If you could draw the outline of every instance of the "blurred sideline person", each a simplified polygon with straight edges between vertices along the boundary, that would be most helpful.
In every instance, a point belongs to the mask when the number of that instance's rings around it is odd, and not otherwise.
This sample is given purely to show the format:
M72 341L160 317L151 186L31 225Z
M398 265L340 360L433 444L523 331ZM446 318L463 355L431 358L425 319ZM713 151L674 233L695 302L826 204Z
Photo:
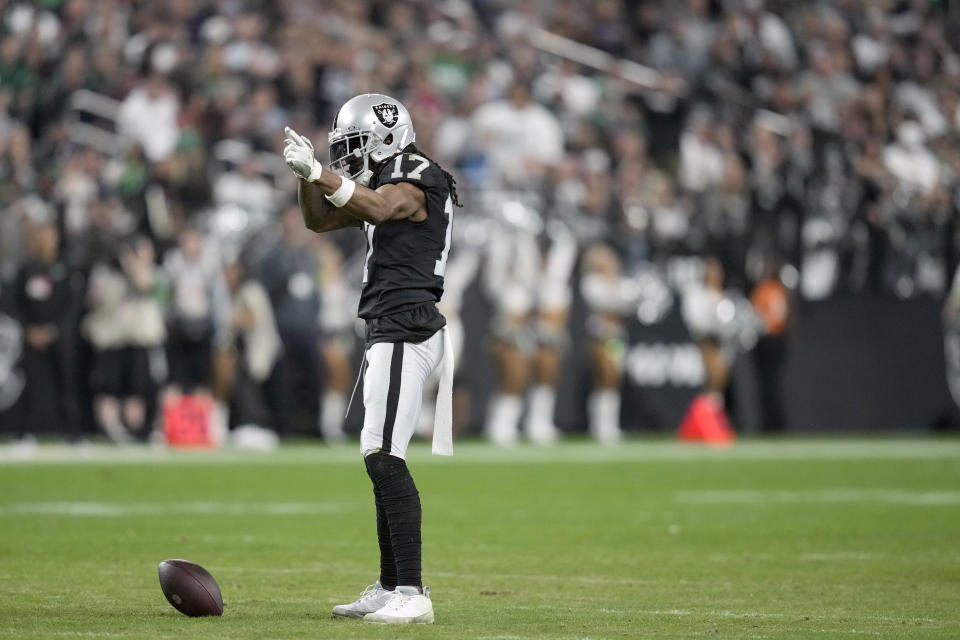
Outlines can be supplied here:
M756 285L751 294L751 302L764 323L765 332L758 340L755 350L758 373L763 419L761 424L764 431L773 432L783 431L785 424L783 402L783 372L786 361L790 310L788 291L779 277L779 265L774 262L768 266L763 279Z
M94 349L93 363L90 379L94 394L94 412L98 425L116 443L128 442L133 437L144 439L149 435L148 420L165 367L162 349L166 334L162 306L165 296L161 273L155 266L153 245L147 237L134 237L122 244L113 260L95 265L91 273L86 296L88 311L81 324L81 331Z
M319 317L321 302L317 285L318 261L311 245L311 234L304 228L298 207L294 205L285 209L281 215L281 237L259 264L259 278L268 293L283 346L282 364L284 377L287 382L282 390L284 400L294 412L292 429L297 430L303 417L309 425L308 432L313 433L319 423L319 401L322 374ZM286 436L292 433L280 432Z
M494 228L488 247L483 278L485 290L494 307L494 316L492 320L490 349L495 361L498 378L498 386L489 402L484 429L486 437L499 446L511 446L517 442L524 405L524 395L527 391L531 381L531 360L536 352L536 339L530 323L533 315L539 276L540 253L533 232L512 221L503 220Z
M721 341L719 321L717 317L717 308L723 299L724 272L720 261L712 257L705 260L703 280L701 284L692 285L684 293L682 304L683 315L692 336L696 342L703 358L706 372L706 390L711 393L722 395L727 385L729 370L728 356Z
M725 274L721 262L713 256L704 260L703 282L689 285L683 295L681 311L691 336L701 352L705 373L704 392L693 400L677 434L683 439L711 441L720 444L731 442L736 437L725 408L725 397L733 364L740 353L753 348L764 331L763 320L749 300L735 289L724 289Z
M518 440L525 395L529 399L526 418L522 423L525 435L535 444L548 445L556 441L558 434L554 421L557 380L569 337L566 329L572 297L570 279L577 257L577 243L572 233L559 223L548 226L548 232L541 233L542 221L537 213L513 202L520 217L508 212L509 220L504 220L489 245L484 278L486 292L496 308L491 349L497 366L499 386L490 402L485 429L486 436L499 446L511 446ZM541 239L547 246L541 250Z
M546 240L549 244L544 253L537 299L537 312L534 329L537 346L533 360L533 386L529 393L528 411L524 426L527 437L536 444L546 445L554 443L559 435L554 421L556 401L556 390L560 369L569 341L567 325L572 297L570 281L577 257L577 242L572 233L561 224L549 225Z
M368 475L373 483L380 550L380 579L363 592L355 602L334 607L334 615L387 624L433 623L434 613L428 590L421 582L421 507L417 488L405 462L407 447L418 422L424 382L436 368L443 367L434 433L434 453L452 455L452 396L453 355L445 320L436 307L442 295L445 271L451 243L454 205L459 205L454 178L416 148L412 119L403 104L382 94L362 94L347 101L337 113L329 136L331 169L326 169L315 159L312 143L288 128L284 159L299 179L298 195L305 225L317 233L347 227L363 227L367 242L359 316L367 321L363 398L365 412L360 444Z
M231 397L230 416L231 426L240 427L246 426L269 427L280 433L288 431L288 407L280 398L276 388L283 384L278 366L283 349L268 295L261 284L249 275L243 257L238 256L225 264L225 280L231 296L230 325L237 354Z
M588 430L591 436L603 445L615 445L622 437L620 423L621 387L627 336L624 320L627 313L636 306L634 297L630 295L621 276L621 266L619 257L609 246L597 245L587 249L582 259L582 278L580 282L581 292L589 310L586 329L589 340L590 363L593 373L593 388L588 399Z
M28 232L27 257L15 280L16 314L23 328L23 365L26 379L23 416L18 432L18 439L26 443L33 442L35 432L64 433L70 442L80 441L78 405L76 394L76 373L73 367L75 360L72 332L77 297L66 265L60 261L60 234L52 218L42 218L33 221Z
M169 337L167 347L170 366L169 386L172 391L189 394L209 392L212 388L214 348L224 348L228 329L229 299L217 250L212 246L199 229L191 226L182 231L178 240L178 246L169 253L164 263L164 268L170 283L171 298L168 313Z
M319 321L323 336L322 345L322 354L326 370L324 391L321 402L319 428L324 441L328 443L340 442L345 438L344 427L348 397L351 390L351 361L356 335L352 308L357 305L358 297L353 289L347 285L343 272L343 254L335 244L324 241L319 244L320 269L319 283L322 302L319 317Z
M685 322L701 354L705 372L704 392L691 403L693 413L699 415L695 410L701 407L705 408L710 419L710 426L706 428L712 433L714 425L720 425L719 431L725 433L731 428L725 409L724 396L728 383L733 354L724 342L719 309L724 300L724 270L719 260L711 256L704 261L703 282L690 285L683 294L681 311ZM681 428L682 432L687 423L686 419Z

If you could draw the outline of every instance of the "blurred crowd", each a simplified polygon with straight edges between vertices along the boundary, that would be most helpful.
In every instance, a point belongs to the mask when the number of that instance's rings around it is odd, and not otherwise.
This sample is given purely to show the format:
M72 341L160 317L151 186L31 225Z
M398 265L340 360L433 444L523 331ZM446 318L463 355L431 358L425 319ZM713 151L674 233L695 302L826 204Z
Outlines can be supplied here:
M315 429L332 441L343 437L343 414L354 376L355 311L363 237L348 230L320 238L302 229L294 179L280 159L285 124L308 134L324 158L326 133L339 105L359 92L382 92L401 99L413 115L418 144L457 176L463 196L445 312L456 325L463 291L477 281L491 308L489 332L501 380L488 412L487 434L506 445L515 439L523 403L529 404L527 434L536 441L551 442L555 387L574 298L587 301L594 387L588 412L593 436L616 441L621 365L612 344L623 340L624 318L642 308L652 289L638 288L653 269L671 287L710 282L710 269L670 270L671 258L713 255L723 275L714 288L748 292L773 281L802 301L841 295L943 296L958 258L960 183L960 67L957 14L937 0L839 0L797 3L770 0L578 1L206 0L0 0L0 306L22 329L24 430L80 432L85 408L114 440L146 436L160 394L203 389L229 407L230 423L267 425L283 434ZM785 330L782 314L758 306L768 336Z

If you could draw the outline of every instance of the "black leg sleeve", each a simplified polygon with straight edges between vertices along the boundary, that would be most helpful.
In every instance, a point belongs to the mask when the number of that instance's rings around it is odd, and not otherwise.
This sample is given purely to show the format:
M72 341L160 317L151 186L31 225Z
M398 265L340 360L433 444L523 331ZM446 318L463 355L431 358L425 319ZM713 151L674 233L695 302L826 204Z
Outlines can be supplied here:
M380 582L382 587L392 591L397 585L397 567L393 552L388 519L381 495L375 484L374 491L376 507L378 540L380 551Z
M382 502L389 532L390 543L396 568L396 585L421 587L421 505L418 492L404 460L382 452L369 454L365 459L367 471ZM378 523L378 534L382 531Z

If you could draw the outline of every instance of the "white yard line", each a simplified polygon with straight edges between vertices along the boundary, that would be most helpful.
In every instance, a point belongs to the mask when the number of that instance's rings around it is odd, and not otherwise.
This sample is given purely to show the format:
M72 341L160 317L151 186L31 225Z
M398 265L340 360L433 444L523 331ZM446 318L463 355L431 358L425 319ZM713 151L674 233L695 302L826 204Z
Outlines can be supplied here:
M54 631L44 630L42 637L77 637L100 638L124 638L143 637L141 633L132 633L97 631ZM5 629L0 629L0 637L7 635L18 637L25 632L23 629L7 628ZM155 631L151 631L150 638L170 638L175 636L167 634L159 634Z
M607 640L607 636L549 636L541 635L529 636L507 635L485 635L483 636L476 636L474 640Z
M614 610L602 610L611 613L642 615L679 617L694 616L702 616L739 619L781 619L785 618L808 621L837 621L836 616L822 615L807 613L791 613L756 611L745 611L713 610L701 612L681 609L655 610L632 610L624 609ZM885 624L890 623L899 625L903 622L917 624L938 624L953 625L959 622L952 620L939 620L927 617L900 616L850 615L858 620Z
M846 551L837 551L839 552L815 553L802 553L799 557L800 561L813 562L857 561L873 561L880 558L882 554L873 553Z
M337 514L359 509L356 504L345 502L270 502L260 503L238 502L175 502L170 503L148 502L127 503L86 501L69 502L20 502L0 505L0 517L25 516L98 517L121 517L169 515L173 514L204 515L322 515Z
M917 438L913 439L809 439L770 441L743 441L726 450L671 441L632 439L614 448L602 447L586 441L572 441L548 448L522 445L509 450L472 440L456 443L454 458L430 456L428 444L418 442L411 445L409 459L417 464L512 463L577 463L686 461L743 461L897 459L960 459L960 439ZM102 444L73 447L60 444L45 444L28 454L19 452L8 444L0 445L0 465L71 464L244 464L341 464L360 465L360 454L356 447L350 446L330 448L311 443L292 443L273 452L257 453L227 449L216 451L181 451L143 447L118 447Z
M953 491L947 490L933 491L898 489L827 488L815 490L765 490L717 489L676 492L675 497L677 502L686 504L753 505L809 503L813 504L832 503L840 504L859 503L878 503L908 506L951 506L960 504L960 490Z
M497 581L517 581L552 582L573 582L587 584L601 584L630 586L669 584L673 585L682 584L693 584L728 585L732 583L719 581L714 579L706 580L672 579L623 578L609 576L587 575L526 574L512 574L495 571L488 573L472 573L437 571L427 571L428 577L449 578L459 580L474 580L489 583L493 578Z

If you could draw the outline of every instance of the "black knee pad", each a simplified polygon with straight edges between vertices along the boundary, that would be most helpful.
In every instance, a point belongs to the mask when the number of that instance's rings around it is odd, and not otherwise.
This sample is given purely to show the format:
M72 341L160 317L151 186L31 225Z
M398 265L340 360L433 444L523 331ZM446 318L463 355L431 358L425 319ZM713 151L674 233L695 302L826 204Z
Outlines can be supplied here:
M421 507L418 490L404 460L383 452L376 452L365 457L365 464L380 503L386 511L391 527L399 521L415 521L419 527Z
M364 459L368 475L376 488L384 499L403 497L417 494L416 486L404 460L383 452L377 452L367 455Z

